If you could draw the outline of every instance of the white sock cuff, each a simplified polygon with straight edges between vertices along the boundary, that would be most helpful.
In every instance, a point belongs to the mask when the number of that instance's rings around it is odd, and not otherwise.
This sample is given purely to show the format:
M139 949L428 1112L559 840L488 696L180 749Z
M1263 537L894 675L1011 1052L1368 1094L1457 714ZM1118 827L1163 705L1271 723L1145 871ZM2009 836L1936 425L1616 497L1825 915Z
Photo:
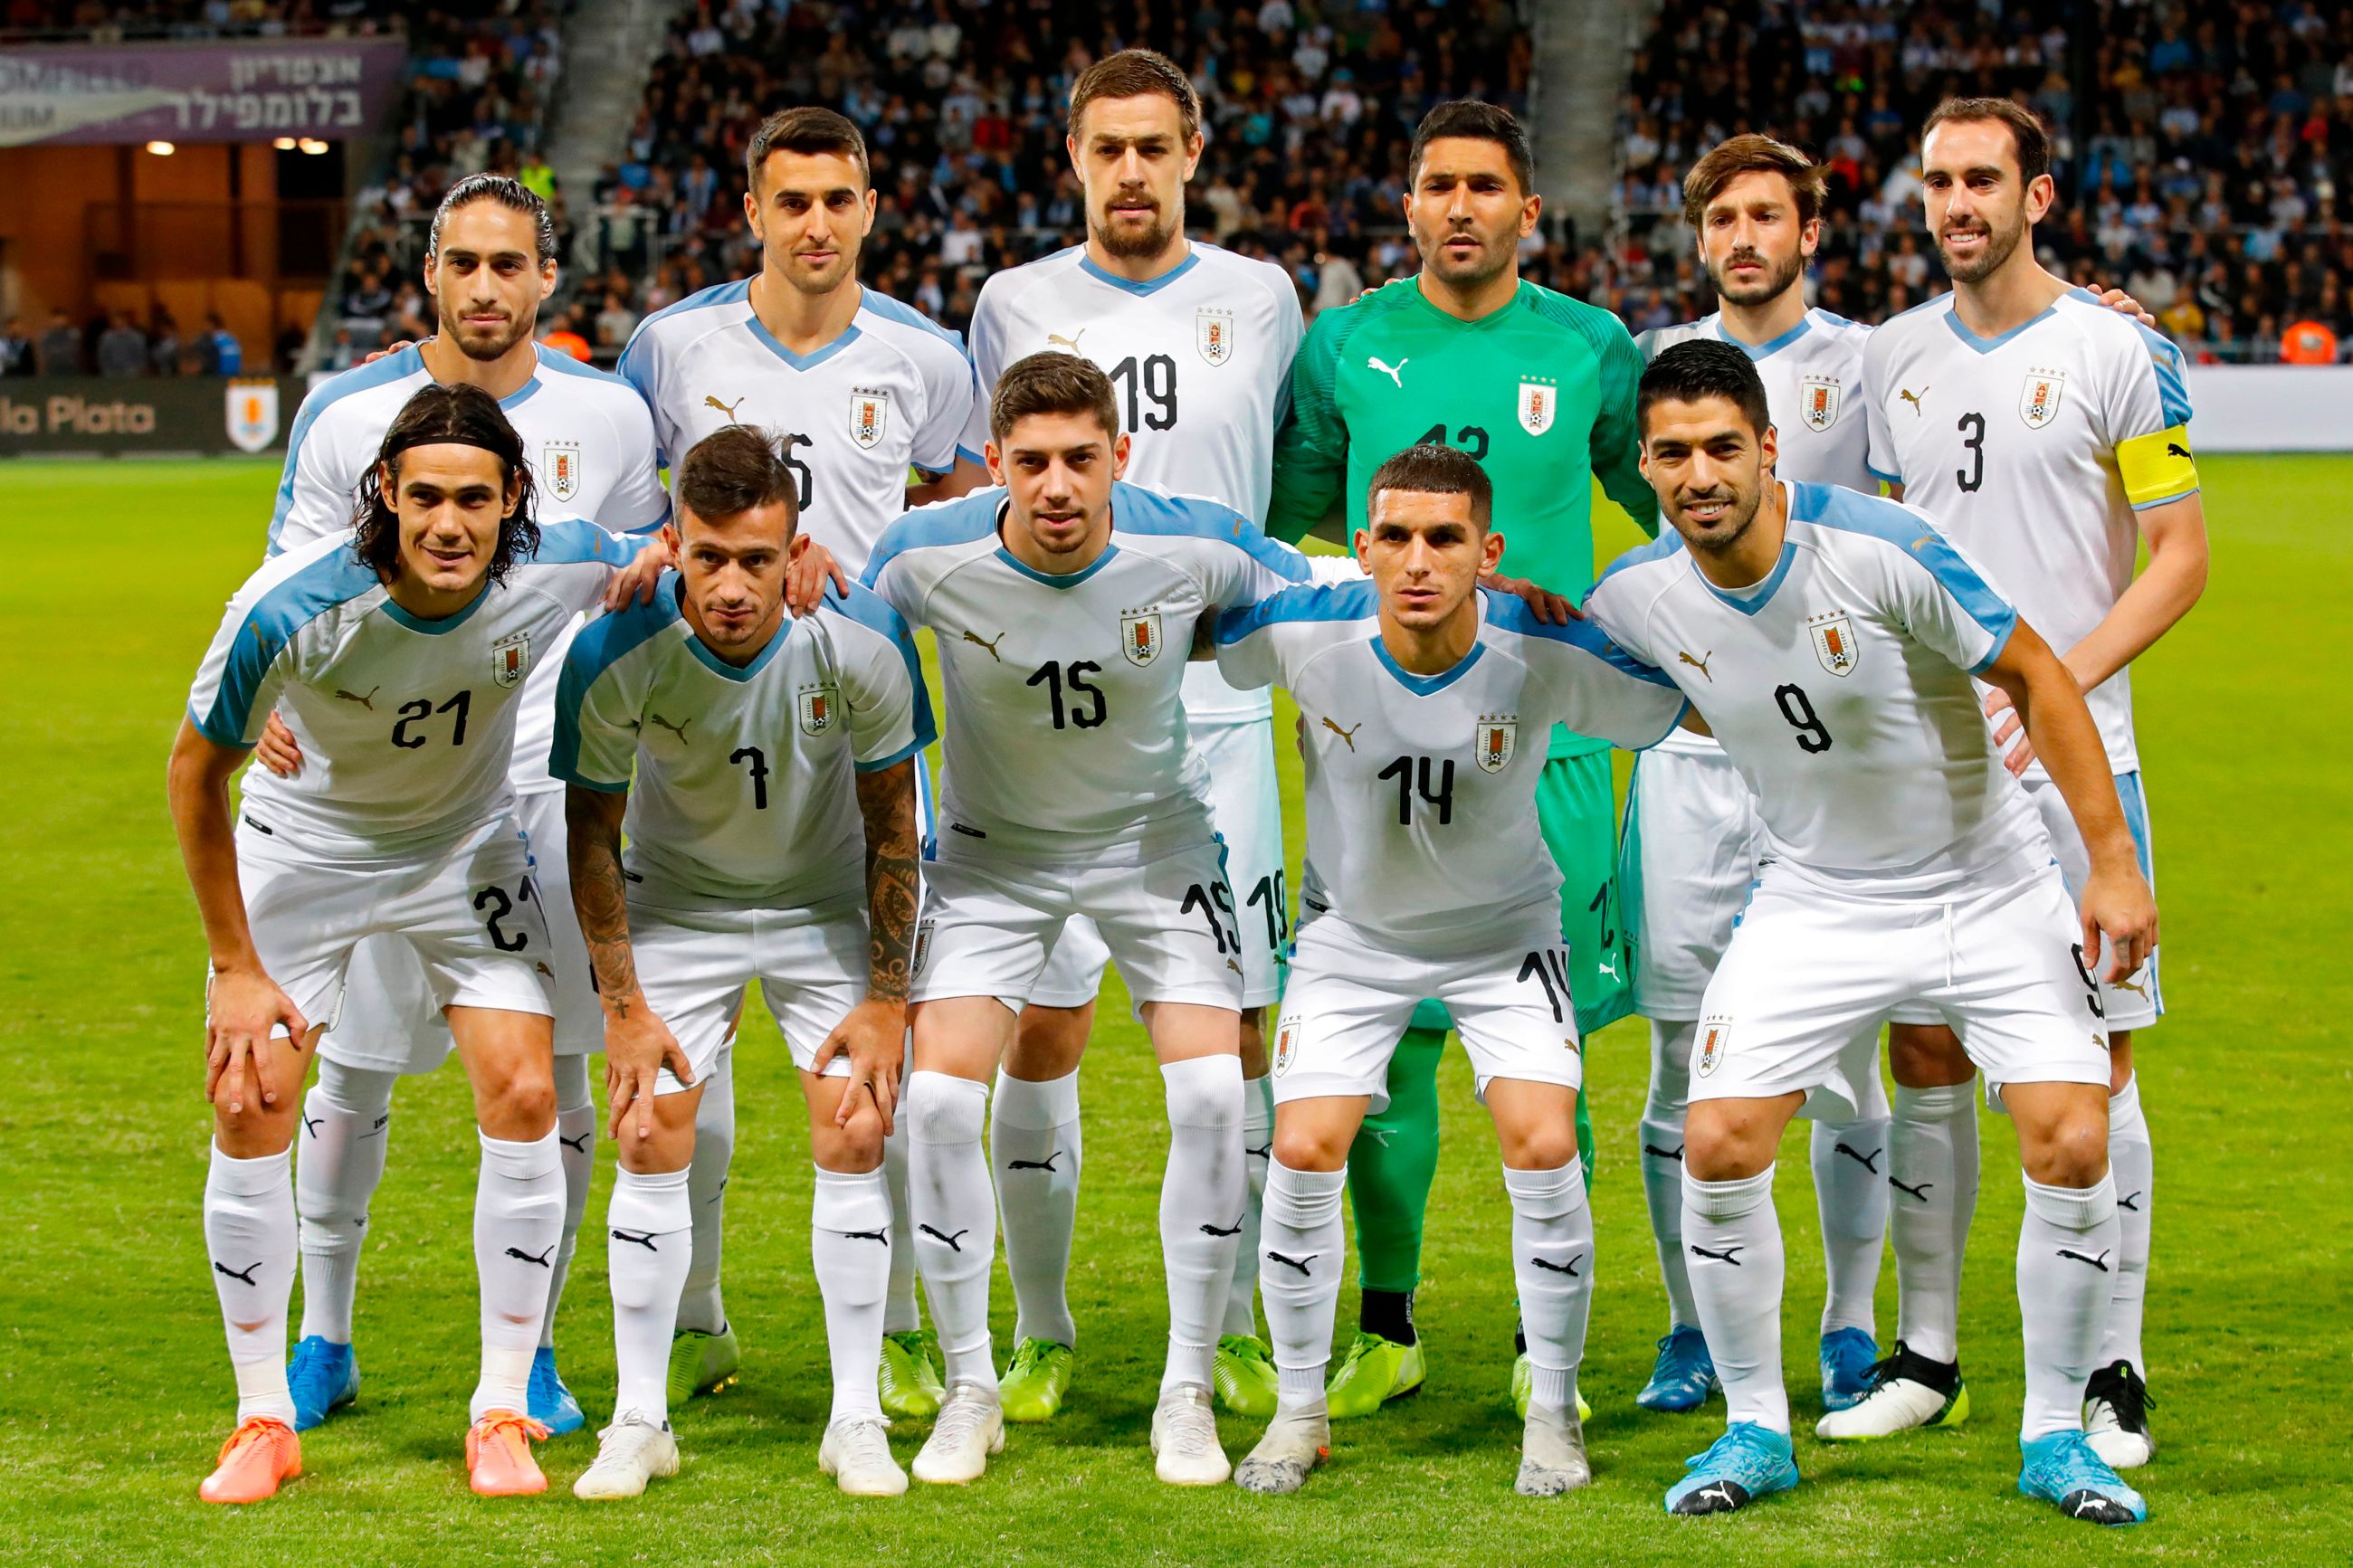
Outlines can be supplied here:
M1245 1079L1243 1082L1243 1124L1246 1136L1252 1137L1271 1132L1273 1125L1274 1112L1271 1076L1262 1076L1257 1079Z
M881 1168L866 1173L836 1173L816 1166L811 1223L819 1228L842 1232L888 1230L893 1215L885 1173Z
M1221 1129L1240 1127L1243 1120L1243 1085L1240 1059L1237 1056L1214 1055L1166 1064L1162 1067L1168 1118L1171 1126Z
M1736 1219L1770 1202L1776 1170L1769 1164L1765 1170L1750 1177L1721 1182L1704 1182L1693 1177L1686 1167L1683 1184L1683 1201L1687 1208L1702 1218L1722 1222Z
M593 1109L587 1056L582 1055L559 1055L553 1058L554 1098L559 1117Z
M1956 1120L1974 1110L1978 1090L1974 1081L1955 1085L1918 1088L1897 1084L1893 1101L1895 1119L1919 1122Z
M2122 1089L2111 1095L2108 1101L2111 1138L2138 1128L2143 1141L2147 1138L2136 1073Z
M247 1196L268 1194L291 1184L290 1149L246 1160L229 1156L216 1142L211 1145L208 1186L226 1194Z
M484 1165L509 1179L526 1181L561 1173L561 1148L556 1131L552 1126L547 1133L534 1141L507 1141L495 1139L485 1133L479 1134Z
M1580 1161L1575 1159L1554 1170L1531 1171L1504 1167L1504 1183L1514 1208L1533 1219L1554 1220L1568 1217L1586 1206L1588 1195Z
M1303 1172L1287 1166L1277 1157L1271 1157L1268 1181L1262 1201L1263 1218L1298 1230L1308 1230L1336 1218L1346 1186L1346 1168L1333 1172Z
M692 1223L688 1169L664 1173L639 1173L622 1168L617 1170L608 1208L608 1222L613 1227L655 1234L669 1234L690 1229Z
M378 1116L387 1110L399 1076L396 1072L353 1067L334 1061L321 1054L314 1090L339 1111L354 1116Z
M935 1144L977 1143L982 1138L987 1111L988 1088L983 1083L941 1072L919 1070L909 1075L904 1113L912 1141Z
M2049 1185L2023 1177L2026 1207L2034 1216L2060 1229L2077 1232L2093 1230L2114 1217L2116 1212L2116 1194L2112 1173L2105 1173L2099 1182L2087 1188L2077 1189Z
M1014 1079L1000 1068L995 1081L994 1115L1003 1124L1029 1131L1049 1131L1080 1119L1077 1069L1056 1079L1035 1081Z

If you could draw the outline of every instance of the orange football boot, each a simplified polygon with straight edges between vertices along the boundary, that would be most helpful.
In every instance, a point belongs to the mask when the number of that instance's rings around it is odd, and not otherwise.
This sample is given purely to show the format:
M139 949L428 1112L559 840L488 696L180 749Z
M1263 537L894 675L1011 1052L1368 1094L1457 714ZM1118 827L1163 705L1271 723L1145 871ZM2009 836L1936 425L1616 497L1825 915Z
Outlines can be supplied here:
M548 1439L550 1428L527 1415L505 1410L491 1410L468 1430L465 1450L472 1490L481 1496L531 1495L543 1491L547 1483L530 1450L530 1441Z
M258 1502L275 1495L281 1482L301 1475L300 1442L292 1428L277 1417L258 1415L240 1421L218 1454L216 1471L200 1485L200 1500L212 1503L240 1504Z

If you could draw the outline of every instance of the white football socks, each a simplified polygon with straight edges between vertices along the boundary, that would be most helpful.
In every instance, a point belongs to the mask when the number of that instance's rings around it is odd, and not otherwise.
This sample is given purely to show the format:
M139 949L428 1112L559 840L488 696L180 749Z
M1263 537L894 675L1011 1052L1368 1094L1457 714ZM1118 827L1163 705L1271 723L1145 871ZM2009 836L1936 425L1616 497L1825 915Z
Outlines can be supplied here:
M1820 1331L1825 1336L1840 1329L1853 1328L1875 1335L1874 1295L1889 1218L1888 1153L1890 1116L1874 1063L1869 1083L1861 1089L1870 1101L1856 1121L1835 1126L1815 1121L1810 1134L1810 1153L1824 1250L1827 1286Z
M883 1331L887 1334L913 1332L922 1328L916 1296L916 1279L907 1131L902 1103L885 1141L883 1167L892 1210L890 1231L890 1271L884 1307ZM900 1082L902 1101L908 1073L912 1071L912 1030L906 1039Z
M304 1303L301 1337L318 1336L338 1344L351 1343L357 1275L364 1248L371 1203L385 1169L391 1099L397 1073L345 1067L320 1055L316 1079L303 1104L295 1172Z
M481 1373L470 1406L470 1418L477 1421L494 1409L527 1414L529 1373L547 1303L550 1277L563 1226L565 1194L556 1133L552 1127L543 1138L525 1142L498 1140L480 1133L481 1155L474 1221L474 1247L480 1288Z
M1076 1071L1057 1079L1032 1081L1011 1078L1000 1068L990 1105L989 1152L1003 1224L1006 1261L1016 1300L1016 1340L1039 1339L1075 1347L1077 1332L1067 1298L1067 1277L1074 1233L1082 1150Z
M565 1197L563 1228L550 1284L540 1339L541 1347L553 1347L556 1315L565 1289L588 1203L593 1174L596 1115L590 1093L587 1057L558 1054L554 1059L557 1132Z
M1247 1216L1248 1185L1242 1150L1243 1082L1237 1055L1199 1057L1161 1066L1171 1136L1159 1206L1159 1223L1169 1305L1169 1348L1161 1385L1163 1393L1186 1384L1209 1388L1215 1347L1234 1268L1234 1253Z
M734 1099L731 1049L723 1051L702 1079L703 1091L696 1111L694 1155L689 1168L693 1238L692 1254L678 1310L677 1329L716 1335L728 1326L721 1289L724 1194L735 1139Z
M1278 1403L1282 1411L1316 1413L1325 1409L1325 1377L1345 1261L1341 1211L1346 1182L1346 1170L1314 1173L1292 1169L1272 1159L1263 1201L1261 1253L1261 1288L1279 1382Z
M857 1173L838 1173L817 1168L811 1216L812 1260L826 1320L832 1379L830 1422L884 1419L880 1403L878 1370L885 1299L892 1274L890 1194L881 1169Z
M1957 1309L1967 1237L1975 1208L1979 1175L1976 1082L1972 1082L1921 1089L1897 1085L1890 1132L1890 1235L1895 1255L1899 1287L1897 1336L1914 1352L1936 1363L1957 1361Z
M654 1173L636 1173L623 1167L617 1171L607 1212L608 1274L613 1300L617 1380L615 1419L632 1409L657 1426L668 1420L667 1373L679 1303L691 1257L691 1210L690 1170Z
M938 1072L919 1070L911 1074L902 1113L909 1123L913 1206L919 1268L942 1351L946 1382L972 1384L993 1394L997 1387L988 1324L989 1273L994 1260L997 1215L982 1138L988 1092L986 1084Z
M1725 1396L1727 1423L1754 1422L1785 1435L1790 1427L1780 1360L1785 1253L1772 1194L1774 1169L1769 1166L1753 1177L1713 1184L1685 1177L1683 1232L1691 1283L1706 1342Z
M2153 1194L2153 1152L2147 1125L2142 1110L2137 1076L2109 1100L2109 1160L2116 1197L2120 1235L2112 1299L2105 1336L2095 1364L2105 1366L2124 1359L2146 1377L2142 1336L2147 1279L2151 1249L2151 1201Z
M2085 1190L2056 1187L2024 1179L2025 1206L2018 1247L2017 1283L2021 1312L2025 1388L2021 1417L2022 1441L2081 1426L2084 1385L2095 1364L2107 1319L2118 1266L2119 1226L2113 1175L2105 1176Z
M1273 1114L1271 1077L1243 1080L1243 1142L1247 1187L1245 1217L1237 1247L1221 1329L1222 1335L1254 1337L1258 1331L1256 1307L1261 1217L1271 1162Z
M1639 1130L1643 1187L1662 1278L1670 1304L1670 1329L1698 1326L1697 1308L1693 1299L1682 1242L1683 1126L1687 1104L1690 1058L1697 1027L1695 1020L1651 1020L1651 1062L1648 1100Z
M1558 1415L1573 1408L1577 1373L1584 1351L1590 1304L1594 1231L1580 1161L1574 1159L1561 1168L1546 1171L1504 1170L1512 1208L1512 1258L1522 1323L1534 1377L1530 1408Z
M238 1394L237 1420L269 1415L291 1426L296 1415L287 1380L287 1321L295 1270L297 1225L290 1160L286 1152L240 1161L225 1154L216 1143L212 1146L204 1201L204 1226L213 1281L219 1301Z

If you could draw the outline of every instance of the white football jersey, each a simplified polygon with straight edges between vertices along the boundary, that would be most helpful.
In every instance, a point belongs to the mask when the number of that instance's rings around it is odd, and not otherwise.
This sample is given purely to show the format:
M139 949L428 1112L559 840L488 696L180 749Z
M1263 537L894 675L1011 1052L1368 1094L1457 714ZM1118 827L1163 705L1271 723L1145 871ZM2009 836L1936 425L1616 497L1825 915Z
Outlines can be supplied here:
M2073 289L2035 319L1995 340L1978 338L1961 323L1949 293L1894 318L1873 332L1866 357L1872 466L1966 548L2038 631L2063 656L2100 623L2132 580L2138 536L2134 510L2193 494L2198 485L2186 427L2191 414L2179 350L2159 334ZM2137 770L2128 668L2087 694L2115 772Z
M1111 375L1131 447L1126 481L1166 493L1206 496L1263 525L1270 496L1274 435L1287 408L1290 371L1305 328L1295 288L1284 268L1195 240L1182 263L1150 282L1134 283L1102 269L1080 246L990 277L977 298L969 347L981 390L961 447L978 464L988 435L989 398L1005 367L1029 354L1057 349L1086 356ZM1237 691L1205 660L1187 668L1184 687L1185 708L1193 723L1237 723L1267 718L1272 710L1267 693Z
M1763 345L1751 345L1725 332L1720 311L1697 321L1642 333L1636 341L1647 362L1675 343L1695 340L1723 341L1740 348L1751 358L1764 384L1778 442L1777 476L1785 481L1833 484L1874 496L1881 489L1868 466L1868 419L1862 379L1863 349L1872 330L1818 308L1810 308L1796 327ZM1701 754L1719 749L1712 739L1679 730L1662 742L1659 749ZM1661 540L1677 538L1671 525L1662 525Z
M667 520L670 503L659 481L652 421L643 401L626 381L537 344L538 369L522 388L501 401L501 408L522 438L536 489L535 506L540 515L584 517L617 535L652 531ZM349 535L356 489L378 453L392 421L415 393L434 383L415 346L325 380L306 396L292 428L268 544L271 555L322 537ZM517 716L512 784L522 793L557 789L545 766L553 726L554 683L566 638L559 637L535 651L546 678L527 684Z
M342 536L323 536L271 558L232 597L190 693L189 717L202 733L222 746L254 745L274 707L300 742L305 765L291 780L255 767L243 777L243 815L260 830L317 854L351 858L402 856L442 846L482 826L506 802L520 689L606 590L613 572L642 548L581 520L543 521L540 548L451 617L424 622L407 614Z
M815 615L785 620L770 642L742 668L723 661L699 638L681 609L682 580L666 572L651 600L590 621L571 647L559 688L554 771L568 784L606 792L631 791L625 821L632 900L666 909L801 909L860 891L865 885L864 829L853 774L892 767L934 741L933 720L917 653L903 618L866 588L828 595Z
M1189 742L1179 688L1198 620L1219 607L1249 604L1313 575L1306 559L1231 509L1201 499L1166 496L1122 482L1112 489L1113 540L1092 566L1063 577L1041 574L1022 564L999 541L1007 492L995 487L911 511L889 531L867 567L867 583L912 624L934 628L946 709L938 830L1026 859L1092 866L1143 863L1210 841L1206 769Z
M700 439L731 424L758 426L781 441L800 484L800 530L831 551L848 575L857 578L886 527L905 510L910 468L937 474L951 471L973 402L973 373L958 336L896 300L862 286L860 306L848 329L826 347L806 356L788 350L761 324L751 305L749 279L699 291L640 321L618 363L619 372L650 404L665 463L674 467Z
M2013 609L1915 507L1836 487L1799 483L1786 487L1789 517L1779 563L1758 588L1741 595L1715 588L1676 538L1620 556L1588 596L1587 610L1624 650L1673 678L1758 798L1769 858L1850 896L1932 900L2003 884L2050 864L2052 848L2024 789L2008 772L1981 714L1971 676L1997 658L2018 619Z
M1561 876L1539 832L1535 796L1553 723L1633 750L1651 745L1675 726L1685 700L1667 676L1622 654L1588 620L1547 626L1517 599L1482 593L1479 637L1463 660L1440 676L1417 676L1398 666L1380 638L1377 590L1364 578L1343 585L1293 588L1219 616L1216 630L1219 665L1238 687L1285 686L1302 710L1309 860L1316 867L1323 902L1352 927L1420 955L1465 956L1528 924L1532 909L1556 920Z

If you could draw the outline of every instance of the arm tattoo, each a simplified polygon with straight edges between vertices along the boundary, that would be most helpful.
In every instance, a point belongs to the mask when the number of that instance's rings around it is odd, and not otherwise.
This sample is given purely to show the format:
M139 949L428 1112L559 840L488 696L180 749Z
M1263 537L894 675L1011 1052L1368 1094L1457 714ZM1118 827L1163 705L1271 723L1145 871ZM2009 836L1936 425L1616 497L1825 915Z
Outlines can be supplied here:
M913 758L879 772L857 775L857 791L865 828L865 863L870 902L870 997L903 1003L908 997L912 966L911 955L918 909L918 849L915 828L913 772L919 762Z
M624 793L607 793L566 786L567 856L577 919L592 962L593 977L599 994L621 1016L628 1016L630 1000L638 991L628 925L625 879L621 863L621 828L628 795Z

